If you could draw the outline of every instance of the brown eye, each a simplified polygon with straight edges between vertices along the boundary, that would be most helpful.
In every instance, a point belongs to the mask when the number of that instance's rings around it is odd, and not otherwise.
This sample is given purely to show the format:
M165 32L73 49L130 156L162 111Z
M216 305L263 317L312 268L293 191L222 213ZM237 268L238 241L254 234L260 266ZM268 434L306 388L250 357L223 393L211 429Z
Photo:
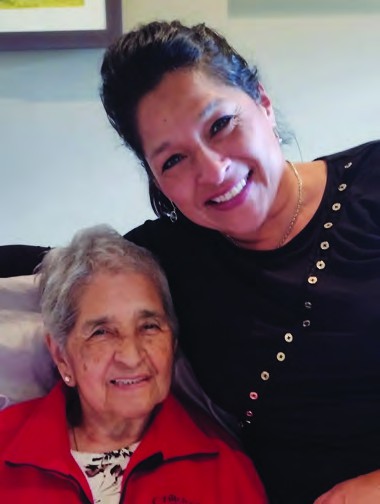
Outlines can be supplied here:
M210 129L210 133L211 137L215 136L218 132L222 130L228 126L232 120L234 116L232 115L228 115L220 118L215 121L212 125Z
M144 334L149 334L147 335L158 333L156 332L160 331L160 326L158 323L152 322L147 322L142 325L141 329Z
M180 162L186 156L184 156L180 154L174 154L167 160L165 162L162 167L162 170L163 172L171 168Z
M91 337L102 336L104 336L108 331L104 328L99 328L92 332Z

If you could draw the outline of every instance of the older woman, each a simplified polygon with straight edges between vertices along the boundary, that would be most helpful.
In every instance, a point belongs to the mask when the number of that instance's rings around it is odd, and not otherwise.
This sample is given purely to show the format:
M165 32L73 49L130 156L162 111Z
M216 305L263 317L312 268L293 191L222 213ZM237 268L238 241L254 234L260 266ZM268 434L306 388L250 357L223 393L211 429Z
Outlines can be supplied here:
M111 122L128 147L134 151L148 173L152 206L159 217L126 234L127 238L155 252L167 273L180 323L180 343L205 391L215 403L234 415L247 451L252 455L273 504L342 504L371 504L380 502L380 359L378 349L380 274L380 142L374 142L309 162L295 163L284 159L271 101L256 72L218 33L203 25L188 27L178 23L153 22L125 35L106 52L102 68L102 100ZM4 275L31 273L43 249L8 248L3 251Z
M150 253L128 242L114 232L104 229L92 229L77 235L68 247L51 251L44 259L40 272L41 301L43 318L48 330L47 343L62 380L47 397L10 407L0 414L0 502L21 504L43 502L66 503L157 503L172 502L230 504L234 502L266 503L264 492L249 459L217 436L206 422L199 417L196 424L182 406L169 393L175 344L176 322L168 286L164 275Z

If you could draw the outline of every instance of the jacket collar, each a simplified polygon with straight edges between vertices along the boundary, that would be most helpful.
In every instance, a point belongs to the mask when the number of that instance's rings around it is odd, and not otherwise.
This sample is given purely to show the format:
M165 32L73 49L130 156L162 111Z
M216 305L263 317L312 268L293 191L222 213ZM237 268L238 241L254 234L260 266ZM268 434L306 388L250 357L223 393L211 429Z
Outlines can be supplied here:
M47 469L52 467L62 472L67 472L69 456L65 457L61 456L64 454L70 455L70 447L68 430L66 420L64 384L58 383L46 397L32 401L33 406L28 412L27 418L15 436L8 445L4 453L4 459L12 463L19 464L28 464L37 465Z
M5 449L3 453L4 462L14 465L28 465L38 467L43 470L56 472L75 480L79 483L91 502L91 492L85 477L83 473L75 461L70 452L69 432L66 420L66 408L65 385L60 381L47 396L31 401L31 407L27 413L27 418L21 427Z
M78 480L83 481L83 475L70 453L70 446L66 415L66 400L63 383L58 383L46 397L36 400L34 409L30 412L26 421L4 451L4 459L13 464L24 464L37 466L43 469L56 471L63 474L75 476ZM172 394L158 407L151 422L128 467L128 474L137 464L159 453L162 460L200 455L215 455L218 451L218 443L200 429L184 408Z

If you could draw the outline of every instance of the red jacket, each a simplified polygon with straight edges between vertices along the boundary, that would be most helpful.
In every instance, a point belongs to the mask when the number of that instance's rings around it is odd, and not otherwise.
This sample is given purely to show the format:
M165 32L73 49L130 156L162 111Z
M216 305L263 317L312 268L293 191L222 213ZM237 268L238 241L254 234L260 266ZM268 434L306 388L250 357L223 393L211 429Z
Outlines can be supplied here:
M249 459L241 452L213 433L206 420L202 419L202 429L196 425L188 413L173 396L169 396L154 419L130 461L123 476L121 504L231 504L235 503L262 504L267 502L263 488ZM85 477L71 455L66 421L64 387L60 383L45 397L12 406L0 413L0 503L30 504L41 503L68 504L93 503L92 495Z

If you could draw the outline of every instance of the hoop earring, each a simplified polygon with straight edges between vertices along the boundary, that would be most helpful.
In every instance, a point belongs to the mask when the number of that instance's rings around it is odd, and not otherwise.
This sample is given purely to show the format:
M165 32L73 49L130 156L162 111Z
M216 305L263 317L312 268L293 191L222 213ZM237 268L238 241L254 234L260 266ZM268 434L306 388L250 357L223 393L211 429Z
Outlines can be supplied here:
M173 202L171 201L170 200L172 207L173 207L171 211L167 213L167 215L172 223L174 224L177 221L178 217L176 212L176 208Z
M281 145L283 143L283 139L280 134L277 128L277 126L274 126L273 128L273 132L278 141L279 144Z

